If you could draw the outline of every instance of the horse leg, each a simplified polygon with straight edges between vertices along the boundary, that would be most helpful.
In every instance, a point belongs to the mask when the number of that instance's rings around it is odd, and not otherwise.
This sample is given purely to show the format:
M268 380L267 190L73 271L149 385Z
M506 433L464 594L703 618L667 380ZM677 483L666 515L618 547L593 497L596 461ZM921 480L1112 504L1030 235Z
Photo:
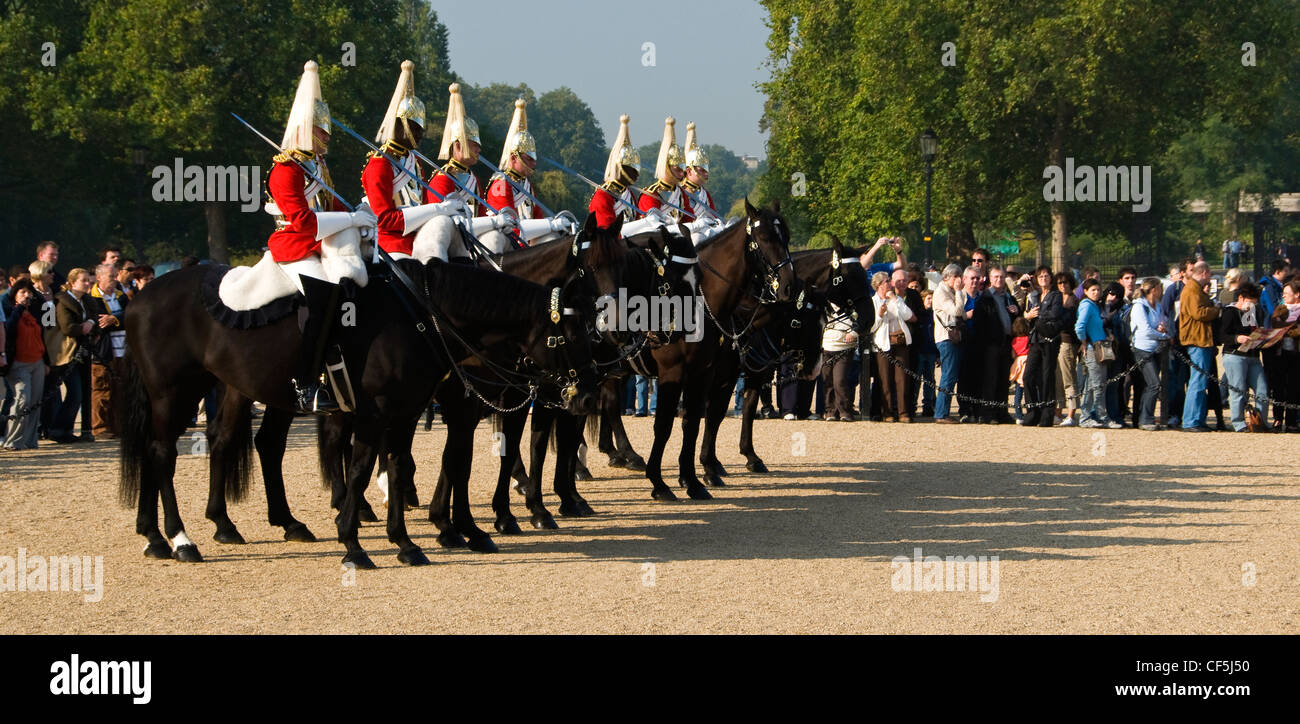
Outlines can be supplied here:
M389 541L399 546L398 561L411 566L429 565L430 561L418 546L410 538L406 527L404 502L407 493L413 486L415 467L410 451L419 415L408 422L399 421L388 428L384 437L384 461L388 473L390 489L389 494L390 503L387 507L387 532Z
M678 401L682 390L682 384L676 380L669 380L661 376L659 383L657 406L654 423L654 442L646 468L646 475L653 485L652 498L663 501L674 501L678 499L669 487L664 484L662 477L662 460L666 445L671 436L673 424L675 420Z
M336 519L339 541L344 544L346 550L342 563L362 569L372 569L376 567L360 544L358 538L360 510L375 462L380 441L379 421L374 419L357 419L354 426L351 459L347 471L347 485L345 494Z
M561 501L560 512L563 516L584 517L595 515L595 511L578 493L576 487L576 471L579 440L584 419L561 412L556 415L555 425L556 435L556 465L554 481L554 491Z
M451 404L443 403L444 408L451 408L447 418L448 436L442 459L442 471L448 474L452 489L452 502L451 519L454 530L465 538L470 549L478 552L493 553L499 550L488 533L477 527L469 503L469 483L472 467L474 432L481 415L481 408L477 400L460 398Z
M742 425L739 443L739 451L747 459L746 468L749 472L758 473L766 473L770 471L755 452L753 444L753 426L759 405L761 394L761 390L756 386L751 387L747 379L743 399L743 408Z
M267 498L269 524L285 529L283 536L286 541L303 542L316 542L316 538L306 525L293 516L288 505L283 475L282 463L287 441L288 433L293 421L293 413L268 406L265 411L255 441L261 467ZM338 475L338 488L342 488L342 475Z
M721 424L730 405L731 392L737 379L728 375L726 380L715 380L708 390L708 395L703 438L702 439L699 459L710 487L725 486L722 476L727 473L716 456L716 439Z
M199 562L203 560L197 547L185 533L175 493L174 478L177 453L176 442L203 393L198 393L174 400L166 399L155 401L153 407L154 436L150 444L150 455L164 513L164 533L172 542L172 558L182 562Z
M695 458L695 450L701 419L704 415L709 381L704 382L694 381L685 384L685 413L682 420L683 441L679 457L679 485L686 486L689 497L696 500L707 500L713 498L697 476L694 466Z
M613 441L613 421L621 418L623 410L621 396L621 380L617 378L611 378L601 382L599 387L600 395L598 406L598 412L600 419L597 450L610 456L608 462L609 466L619 468L626 467L626 460L616 453L616 449Z
M605 435L609 434L611 447L615 450L611 457L619 460L623 463L614 467L623 467L635 471L642 471L646 469L646 462L632 447L625 428L621 412L616 403L614 408L603 408L601 412L602 416L602 451L606 444Z
M252 400L227 387L214 420L208 420L209 440L209 495L205 516L217 525L213 538L217 542L232 544L246 544L245 540L229 517L226 503L228 480L240 486L237 456L244 454L239 448L247 445L249 414ZM235 495L242 497L242 490Z
M554 518L544 506L541 481L550 433L554 424L555 410L537 405L534 410L530 433L530 458L528 482L526 489L526 504L531 514L530 521L534 528L543 529L559 529Z
M522 532L515 517L510 509L509 483L517 466L522 467L519 445L527 415L526 408L514 412L501 414L499 418L501 422L501 448L497 451L500 455L500 468L492 505L496 518L493 526L500 534L518 534Z

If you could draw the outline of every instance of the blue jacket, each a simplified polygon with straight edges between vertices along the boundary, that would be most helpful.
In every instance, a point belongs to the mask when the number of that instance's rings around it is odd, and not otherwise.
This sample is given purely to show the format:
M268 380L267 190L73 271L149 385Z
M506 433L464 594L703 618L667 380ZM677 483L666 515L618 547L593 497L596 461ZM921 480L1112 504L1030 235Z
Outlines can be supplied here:
M1088 344L1106 340L1106 335L1098 304L1085 297L1080 304L1078 311L1078 316L1074 326L1074 331L1081 344Z
M1271 329L1271 314L1281 299L1282 293L1282 284L1270 274L1260 279L1261 293L1260 304L1263 308L1263 326Z
M1153 307L1143 298L1138 298L1133 304L1130 316L1130 329L1132 333L1132 345L1135 349L1150 353L1155 352L1160 341L1170 339L1168 334L1157 331L1156 327L1166 320L1162 309Z

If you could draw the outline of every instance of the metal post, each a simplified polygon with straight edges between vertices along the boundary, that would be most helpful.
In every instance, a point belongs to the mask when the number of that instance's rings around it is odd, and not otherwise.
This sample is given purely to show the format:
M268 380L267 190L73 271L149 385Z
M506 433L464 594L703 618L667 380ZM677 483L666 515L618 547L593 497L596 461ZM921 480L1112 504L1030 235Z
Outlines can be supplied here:
M925 228L923 236L925 247L925 270L933 265L932 252L931 211L932 163L927 158L925 176L926 182L925 213Z

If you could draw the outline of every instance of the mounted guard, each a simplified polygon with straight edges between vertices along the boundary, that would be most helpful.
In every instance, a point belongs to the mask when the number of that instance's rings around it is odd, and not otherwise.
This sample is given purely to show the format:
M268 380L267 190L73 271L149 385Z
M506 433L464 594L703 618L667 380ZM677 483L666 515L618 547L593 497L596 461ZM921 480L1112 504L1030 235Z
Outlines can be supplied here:
M460 200L468 210L470 234L482 240L488 248L497 248L510 244L507 238L496 239L494 233L503 236L516 234L518 227L518 218L515 211L505 208L495 216L479 216L479 181L469 169L478 162L481 146L478 124L467 115L458 82L449 85L450 99L438 159L448 162L429 179L429 186L444 198L440 200L426 190L425 201L431 203L443 200ZM469 257L469 252L458 236L453 236L449 246L440 257Z
M275 217L277 227L268 240L269 254L304 295L306 319L299 322L302 335L299 365L293 381L299 413L330 413L339 408L327 386L323 386L322 364L339 306L340 287L337 280L348 275L365 286L364 265L359 270L361 233L372 234L376 218L367 208L348 213L319 182L310 178L298 164L302 164L328 185L332 185L325 161L331 130L329 110L322 98L316 61L307 61L300 80L280 148L267 179L268 195L265 211Z
M502 170L492 176L485 199L487 204L501 211L511 209L518 216L520 235L530 244L577 234L577 223L571 213L564 211L552 217L547 217L541 208L530 180L537 166L537 154L536 141L528 129L525 101L521 98L515 101L515 108L498 167ZM493 212L481 207L481 215L494 216ZM491 249L499 254L507 249Z
M620 115L620 129L609 155L603 178L604 183L595 190L589 204L589 212L595 214L597 228L608 231L620 217L625 223L637 218L637 214L633 211L636 207L632 192L628 187L635 183L639 176L640 156L630 140L629 115ZM652 212L661 225L664 217L657 212ZM623 236L632 235L625 226Z
M721 218L710 192L704 187L708 180L709 170L709 161L707 155L697 142L695 122L688 122L685 143L685 178L681 184L681 189L693 212L685 221L689 222L701 218L707 218L710 214L716 218Z
M452 216L468 214L465 203L458 198L432 203L424 203L424 193L417 182L422 172L413 150L417 148L424 134L426 119L425 105L414 93L413 61L407 60L402 63L398 82L375 141L381 149L370 154L361 178L367 204L377 217L378 245L395 259L418 258L423 261L433 257L441 239L452 240L456 233ZM385 155L399 162L409 173L400 173Z

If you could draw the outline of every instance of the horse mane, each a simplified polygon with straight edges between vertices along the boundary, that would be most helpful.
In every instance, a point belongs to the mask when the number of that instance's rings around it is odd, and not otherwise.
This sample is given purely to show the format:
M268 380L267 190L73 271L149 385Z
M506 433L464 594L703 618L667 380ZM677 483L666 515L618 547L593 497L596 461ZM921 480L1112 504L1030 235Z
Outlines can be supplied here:
M548 290L538 284L493 270L486 270L468 265L447 263L435 259L424 266L430 299L436 309L443 311L453 309L466 316L499 320L528 321L545 311L549 303Z
M618 258L622 257L624 251L627 247L625 240L612 234L598 233L590 241L590 245L586 252L586 263L592 267L599 267L614 264Z

